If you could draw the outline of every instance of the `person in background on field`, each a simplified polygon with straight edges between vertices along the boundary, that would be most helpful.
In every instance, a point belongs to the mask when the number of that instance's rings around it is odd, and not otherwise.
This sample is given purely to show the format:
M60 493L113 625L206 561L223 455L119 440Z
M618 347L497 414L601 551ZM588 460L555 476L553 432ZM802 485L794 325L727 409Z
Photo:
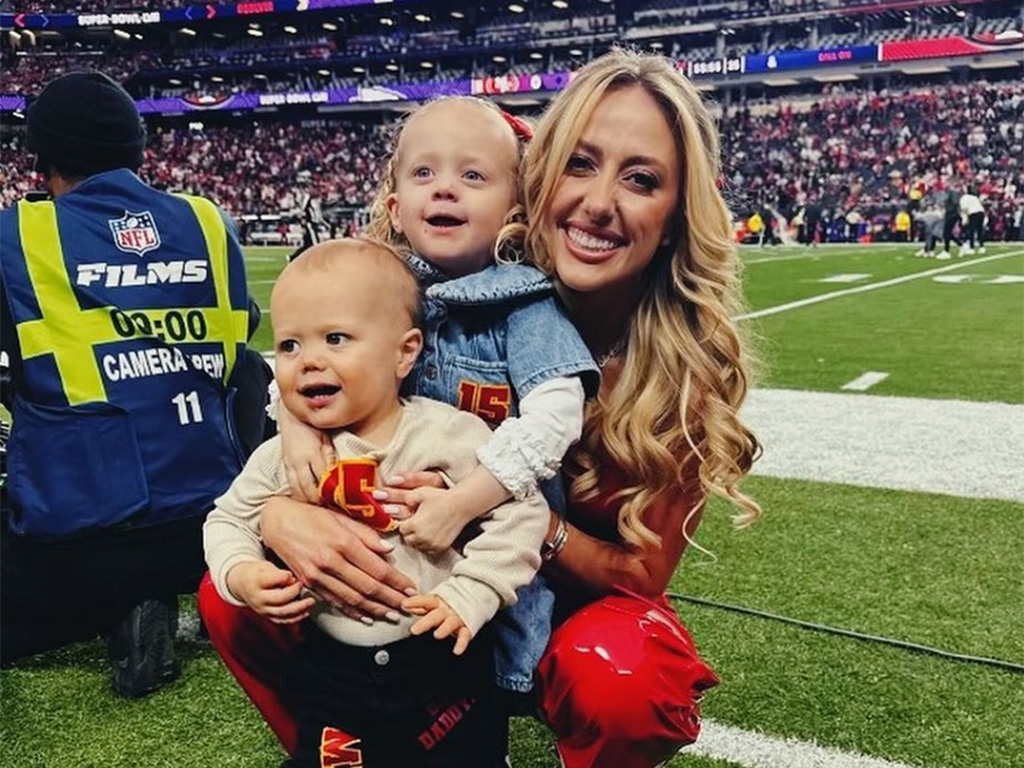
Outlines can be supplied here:
M854 208L847 212L845 218L846 228L846 241L852 243L858 242L860 233L861 225L863 221L863 217L859 211Z
M936 242L943 236L944 220L944 212L939 206L929 206L915 213L915 218L922 226L925 239L924 246L915 253L916 257L932 258L933 257L945 260L950 258L948 252L944 255L935 253Z
M508 720L493 687L493 650L485 627L500 606L515 603L516 591L536 574L549 515L541 494L496 505L458 546L426 554L393 531L385 534L392 564L415 581L418 594L407 598L392 621L365 621L315 601L291 572L269 561L260 542L260 514L268 499L290 492L279 437L262 444L205 521L205 550L212 580L222 598L286 628L309 617L285 683L295 692L298 732L294 766L314 768L358 751L369 766L435 765L504 768ZM342 462L336 499L361 520L371 489L396 471L439 470L457 484L477 467L476 450L492 436L484 420L446 404L417 397L400 399L399 389L423 347L420 300L416 277L398 253L377 242L352 240L327 242L305 252L279 275L271 297L276 374L282 406L296 419L328 434ZM459 715L439 736L433 727L452 707ZM385 514L380 524L386 532L396 524Z
M133 100L121 86L103 74L80 72L54 79L27 109L27 140L53 200L22 201L0 213L0 343L11 363L11 385L3 387L3 402L14 414L0 532L0 653L5 666L24 656L100 635L107 636L114 691L126 697L143 696L172 681L180 670L174 654L178 594L194 592L203 573L201 527L207 511L239 471L247 451L261 442L269 367L245 345L260 316L248 293L244 260L232 224L215 204L204 198L160 192L142 182L135 172L142 162L146 131Z
M747 220L747 230L757 238L758 245L763 248L765 223L760 211L755 210Z
M551 275L586 345L603 366L600 393L587 409L583 437L565 462L571 497L565 516L551 511L542 571L556 587L556 629L540 663L535 698L542 717L556 735L560 757L566 768L654 768L698 736L700 696L717 682L663 594L698 526L709 495L722 495L740 507L737 525L751 523L761 509L737 487L759 452L757 440L738 417L749 383L749 362L733 318L739 310L740 286L730 215L718 188L719 141L715 121L693 86L668 58L615 50L587 64L549 106L536 131L524 169L527 254ZM401 608L407 581L383 559L380 542L322 509L274 498L262 513L261 536L308 588L363 615L381 617ZM234 671L279 735L294 722L294 710L272 664L264 663ZM279 664L295 647L265 623L223 636L233 653ZM388 502L401 503L400 491L391 488ZM208 621L219 616L207 607Z
M971 186L960 198L959 205L961 220L965 227L964 236L965 241L959 251L959 256L971 255L976 252L980 254L985 254L984 234L985 214L984 209L975 187Z
M958 247L962 246L961 241L954 236L954 231L960 220L960 194L951 181L943 197L944 218L942 238L943 242L943 250L936 256L941 259L945 259L951 257L950 246L955 241Z
M819 229L822 218L822 207L820 202L816 201L810 201L805 208L804 224L805 236L804 244L813 247L817 247L821 236Z
M909 242L911 230L911 217L907 210L901 209L896 215L894 221L894 226L895 240L898 242Z

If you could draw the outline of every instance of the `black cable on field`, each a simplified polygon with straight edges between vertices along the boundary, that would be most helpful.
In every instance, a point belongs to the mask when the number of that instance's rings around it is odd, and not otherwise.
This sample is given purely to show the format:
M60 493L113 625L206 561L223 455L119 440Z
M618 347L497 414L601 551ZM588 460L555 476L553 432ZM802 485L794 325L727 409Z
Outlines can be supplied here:
M828 634L849 637L865 641L874 642L902 649L962 662L981 664L1016 673L1024 673L1024 665L997 659L960 654L909 642L886 637L867 634L796 619L749 608L667 591L667 597L696 604L764 618Z

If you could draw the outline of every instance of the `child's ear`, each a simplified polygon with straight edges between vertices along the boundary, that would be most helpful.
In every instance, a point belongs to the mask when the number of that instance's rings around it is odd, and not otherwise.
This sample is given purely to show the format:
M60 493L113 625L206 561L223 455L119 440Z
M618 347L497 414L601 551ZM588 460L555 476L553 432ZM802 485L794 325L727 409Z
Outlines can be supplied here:
M402 234L402 230L399 218L399 205L396 193L391 193L386 198L385 203L392 226L397 233Z
M404 379L412 370L423 346L423 333L418 329L414 328L406 332L403 336L399 348L399 356L398 365L396 369L396 374L399 379Z

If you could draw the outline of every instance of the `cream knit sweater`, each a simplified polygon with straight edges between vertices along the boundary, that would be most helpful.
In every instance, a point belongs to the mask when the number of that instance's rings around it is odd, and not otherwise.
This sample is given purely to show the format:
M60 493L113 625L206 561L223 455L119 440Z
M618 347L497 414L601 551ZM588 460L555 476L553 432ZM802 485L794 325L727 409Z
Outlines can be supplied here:
M452 549L434 558L405 545L398 533L387 535L394 548L389 557L391 564L414 581L421 593L435 593L457 612L474 635L502 607L515 603L515 590L531 581L540 565L539 549L548 529L549 513L542 495L538 492L524 500L505 502L480 519L476 535L465 543L461 552ZM342 430L332 438L339 458L369 457L378 462L378 482L401 471L440 470L456 484L477 465L476 450L492 436L490 430L480 418L436 401L415 397L403 402L403 415L394 435L386 447L378 447ZM278 436L259 446L227 492L218 499L204 526L204 547L211 575L219 594L231 604L242 605L226 587L227 572L237 563L266 559L259 528L261 509L271 496L290 493ZM360 646L380 645L408 637L414 618L405 616L396 624L379 620L369 627L318 603L311 616L323 630L343 643Z

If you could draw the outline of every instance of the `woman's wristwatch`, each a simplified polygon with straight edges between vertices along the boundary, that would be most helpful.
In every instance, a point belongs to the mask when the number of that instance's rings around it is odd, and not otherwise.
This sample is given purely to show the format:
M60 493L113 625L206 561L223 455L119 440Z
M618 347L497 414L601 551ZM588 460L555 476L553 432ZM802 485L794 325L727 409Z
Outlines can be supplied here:
M557 525L554 533L550 539L545 539L541 546L540 554L543 562L547 562L555 558L564 548L568 540L568 527L564 517L559 516Z

